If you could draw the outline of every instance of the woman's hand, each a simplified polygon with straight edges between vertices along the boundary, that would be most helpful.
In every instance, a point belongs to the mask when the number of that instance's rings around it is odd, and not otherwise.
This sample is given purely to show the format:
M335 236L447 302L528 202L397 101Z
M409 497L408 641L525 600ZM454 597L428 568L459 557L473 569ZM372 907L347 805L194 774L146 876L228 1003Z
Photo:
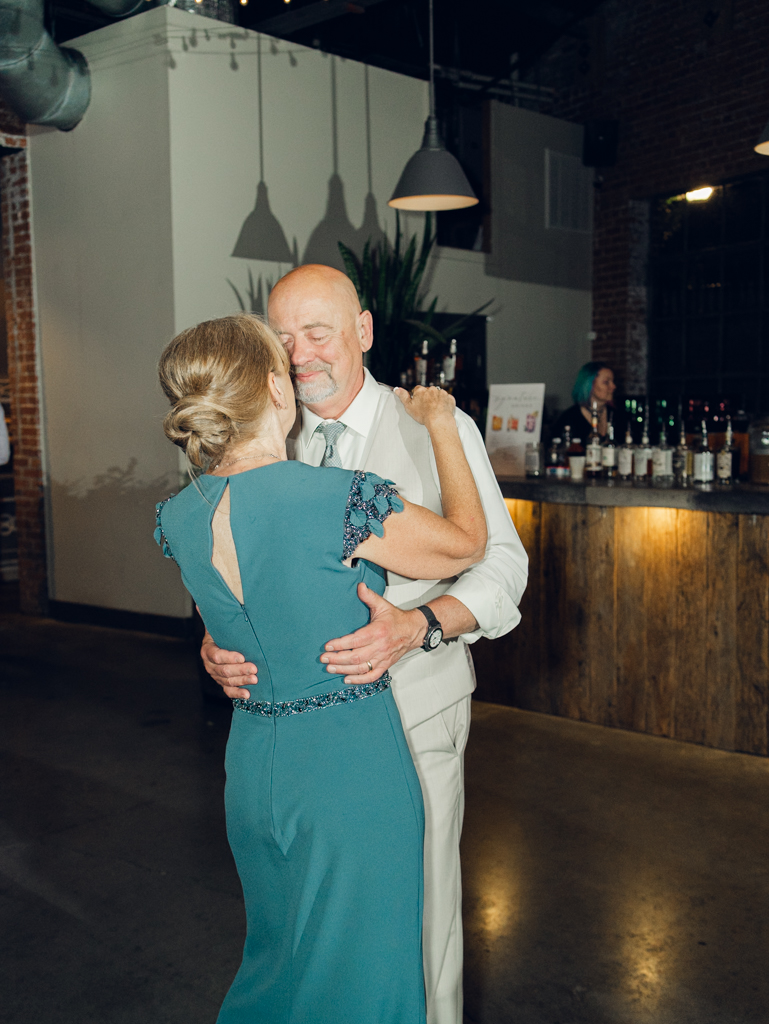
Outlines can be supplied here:
M401 388L396 387L394 391L411 417L429 429L435 423L449 419L453 421L456 404L452 395L440 388L435 386L430 387L416 386L411 393Z

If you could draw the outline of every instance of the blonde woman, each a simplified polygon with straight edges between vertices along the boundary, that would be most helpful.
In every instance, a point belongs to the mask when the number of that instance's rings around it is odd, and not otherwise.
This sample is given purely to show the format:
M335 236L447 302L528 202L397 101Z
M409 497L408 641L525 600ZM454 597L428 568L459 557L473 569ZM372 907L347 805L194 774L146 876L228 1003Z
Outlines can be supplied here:
M221 1009L217 1024L418 1024L425 1020L421 941L423 808L418 782L386 675L376 682L329 691L329 677L320 661L327 638L353 631L365 623L369 612L358 596L359 586L384 592L384 569L415 578L446 579L482 559L487 529L480 500L455 427L453 398L436 388L398 393L410 415L429 430L440 475L443 517L401 499L390 482L368 473L313 467L287 460L285 441L296 415L288 358L277 336L259 318L244 314L204 323L179 335L162 354L159 379L172 405L163 427L202 474L180 494L158 505L156 538L175 561L217 645L242 652L258 667L258 699L236 700L226 757L226 807L228 836L244 890L248 928L243 961Z

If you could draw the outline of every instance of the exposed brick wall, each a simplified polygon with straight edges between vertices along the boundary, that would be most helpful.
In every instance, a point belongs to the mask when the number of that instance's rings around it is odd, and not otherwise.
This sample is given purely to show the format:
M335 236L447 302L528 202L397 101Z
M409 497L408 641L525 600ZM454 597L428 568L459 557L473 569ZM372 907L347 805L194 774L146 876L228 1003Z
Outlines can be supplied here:
M26 126L8 106L0 98L0 132L21 136L25 135Z
M47 611L48 595L46 566L43 479L41 453L41 422L37 368L32 255L27 155L25 148L0 159L0 203L3 231L3 261L5 284L9 377L11 400L11 440L14 446L14 480L19 559L20 603L22 611L32 614L43 614ZM0 129L23 135L23 125L6 121L0 109Z
M639 275L638 207L655 194L671 194L769 168L769 158L757 156L752 148L769 115L769 6L762 0L606 0L595 16L585 23L583 37L560 40L535 70L542 84L556 88L553 115L581 123L590 118L616 118L621 125L617 165L603 172L604 182L596 194L594 272L594 356L613 364L626 390L638 390L639 375L645 375L644 280Z

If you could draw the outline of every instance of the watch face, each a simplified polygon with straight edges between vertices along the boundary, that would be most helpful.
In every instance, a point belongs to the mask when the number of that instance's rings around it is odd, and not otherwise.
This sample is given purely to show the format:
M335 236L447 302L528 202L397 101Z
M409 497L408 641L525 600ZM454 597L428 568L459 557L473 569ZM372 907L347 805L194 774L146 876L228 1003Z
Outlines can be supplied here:
M427 639L427 645L431 650L436 648L441 643L443 634L440 627L435 627L429 631Z

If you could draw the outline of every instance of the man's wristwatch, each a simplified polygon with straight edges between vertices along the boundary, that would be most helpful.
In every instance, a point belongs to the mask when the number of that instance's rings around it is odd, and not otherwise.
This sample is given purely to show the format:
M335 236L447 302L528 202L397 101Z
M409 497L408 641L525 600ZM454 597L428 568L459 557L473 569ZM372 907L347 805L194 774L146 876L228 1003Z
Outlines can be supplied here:
M429 606L425 605L417 608L426 618L428 625L427 631L423 642L421 648L428 652L436 649L443 639L443 630L441 625L433 613Z

